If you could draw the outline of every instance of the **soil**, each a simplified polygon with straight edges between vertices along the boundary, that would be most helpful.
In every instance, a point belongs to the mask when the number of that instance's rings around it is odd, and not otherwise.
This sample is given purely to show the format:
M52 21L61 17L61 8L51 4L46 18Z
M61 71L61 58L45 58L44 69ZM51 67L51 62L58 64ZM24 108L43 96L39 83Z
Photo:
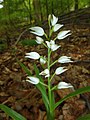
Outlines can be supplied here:
M14 48L9 46L7 50L6 50L0 54L0 103L4 104L13 109L27 118L27 120L46 120L46 113L45 109L40 92L39 91L35 86L25 81L27 76L27 75L17 62L16 59L17 58L24 64L28 67L33 75L35 74L33 66L34 62L35 62L40 69L41 72L42 70L38 60L34 61L29 59L25 59L25 53L32 51L36 51L42 55L46 55L48 53L42 45L34 46L23 46L19 44L17 44L15 50ZM72 63L62 65L68 67L68 71L59 76L55 76L54 80L57 84L60 80L71 83L74 87L74 89L82 88L83 87L90 86L90 26L69 24L65 27L66 31L67 29L71 30L72 34L72 35L65 39L61 41L61 40L56 42L62 46L59 50L58 50L54 52L52 56L52 60L54 60L60 56L62 55L66 55L71 57L74 62ZM69 99L59 106L57 108L55 111L55 120L75 120L80 116L90 113L90 93L85 93ZM55 92L56 96L56 101L57 101L62 98L68 94L72 92L72 90L70 89L64 89L62 90L58 90ZM7 117L7 116L1 109L0 112L0 120L9 120L12 118ZM22 37L26 37L28 36L28 38L34 37L36 36L31 36L30 32L29 35L26 34ZM59 64L56 64L56 65L52 67L52 70L55 70Z

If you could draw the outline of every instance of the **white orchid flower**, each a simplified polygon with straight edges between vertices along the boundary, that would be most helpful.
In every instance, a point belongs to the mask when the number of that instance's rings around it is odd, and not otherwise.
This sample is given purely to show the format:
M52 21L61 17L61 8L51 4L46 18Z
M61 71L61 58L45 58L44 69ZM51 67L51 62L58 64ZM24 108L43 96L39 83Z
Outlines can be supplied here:
M58 18L53 15L51 17L51 25L53 26L57 23L58 19Z
M53 30L55 32L61 28L62 27L64 26L61 24L55 24Z
M4 1L2 0L0 0L0 3Z
M0 5L0 8L3 8L3 5Z
M46 43L48 47L49 49L50 47L50 42L48 41L46 41Z
M46 58L44 57L40 57L40 62L41 64L45 64L46 62Z
M40 57L40 55L36 52L29 52L31 53L26 53L26 57L25 55L26 58L35 59L39 59Z
M49 48L53 51L57 50L60 46L59 47L56 43L55 45L55 41L51 40L50 42L48 41L46 41L46 43L48 47Z
M59 82L58 86L56 87L59 89L72 88L74 87L69 83L63 82Z
M42 44L44 40L40 37L36 36L36 40L35 40L38 44Z
M43 36L44 35L44 31L43 28L36 26L37 27L32 27L29 29L33 31L29 31L32 33L39 36Z
M27 78L29 79L25 80L33 84L38 84L39 83L39 79L36 77L28 76Z
M50 76L49 70L47 69L46 69L39 74L40 75L45 75L45 78Z
M70 35L71 35L70 30L66 30L68 31L63 31L58 33L57 38L58 39L63 39Z
M58 60L59 63L65 63L74 62L69 59L72 57L63 56L61 56Z
M55 70L55 74L58 75L66 71L68 69L63 69L66 67L59 67Z

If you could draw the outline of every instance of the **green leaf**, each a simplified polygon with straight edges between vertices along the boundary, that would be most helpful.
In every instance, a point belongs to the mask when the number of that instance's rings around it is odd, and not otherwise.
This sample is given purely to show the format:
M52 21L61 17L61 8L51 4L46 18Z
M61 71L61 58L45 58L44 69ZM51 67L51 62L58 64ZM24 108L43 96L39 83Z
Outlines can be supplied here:
M36 41L35 40L31 40L25 39L26 40L22 40L21 43L23 46L31 46L38 45Z
M80 94L87 92L90 92L90 86L86 86L88 87L81 88L76 90L76 91L69 94L65 97L58 101L53 108L53 110L61 104L61 103L69 98L77 95Z
M84 116L78 118L77 120L90 120L90 114L88 114Z
M8 113L8 117L9 115L12 119L17 120L25 120L27 119L15 111L5 105L1 104L0 105L0 109L3 110L7 115Z
M25 71L28 75L31 75L31 73L29 69L22 63L17 59L16 59L19 64Z
M49 110L49 101L47 95L45 86L44 86L40 84L35 85L37 86L37 87L40 91L41 92L43 101L48 112ZM39 70L35 64L34 65L34 69L37 77L38 77L41 82L43 82L43 80L41 76L38 74L40 73Z

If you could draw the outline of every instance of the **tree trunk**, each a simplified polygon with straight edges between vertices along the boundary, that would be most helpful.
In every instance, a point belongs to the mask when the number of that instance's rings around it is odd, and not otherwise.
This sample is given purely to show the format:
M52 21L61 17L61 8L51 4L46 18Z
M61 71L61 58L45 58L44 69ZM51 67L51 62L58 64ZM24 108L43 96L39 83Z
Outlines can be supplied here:
M76 12L78 9L78 0L75 0L75 7L74 8Z

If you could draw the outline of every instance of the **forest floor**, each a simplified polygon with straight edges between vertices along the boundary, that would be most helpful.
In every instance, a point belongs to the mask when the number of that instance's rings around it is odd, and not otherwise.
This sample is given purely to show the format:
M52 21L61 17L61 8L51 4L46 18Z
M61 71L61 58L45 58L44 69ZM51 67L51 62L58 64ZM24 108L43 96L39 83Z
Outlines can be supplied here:
M10 47L6 50L1 53L0 56L0 103L4 104L15 110L27 118L27 120L46 120L46 113L45 108L43 104L40 92L39 92L35 86L25 81L27 76L27 75L17 62L16 59L17 58L30 69L30 70L34 75L33 60L27 59L25 59L25 53L32 51L36 51L42 55L46 55L48 53L42 45L34 46L23 46L19 44L16 46L17 50L13 51L12 47ZM71 30L72 33L73 34L64 40L60 41L57 42L62 46L57 52L54 52L52 56L52 60L59 57L59 56L64 55L70 56L74 62L72 63L67 64L63 65L68 67L68 71L64 73L60 76L55 76L54 81L59 82L60 80L71 83L74 87L76 89L87 86L90 86L90 28L89 26L81 25L74 25L70 24L65 27L66 31L67 29ZM80 116L90 113L90 93L84 93L83 95L79 95L75 97L71 98L67 100L56 109L55 112L56 120L75 120ZM56 101L57 101L62 98L68 94L73 91L70 89L62 89L64 90L59 90L55 92L56 96ZM0 111L0 120L10 120L5 113L1 110ZM41 69L40 65L38 61L35 61L38 67ZM24 37L30 36L28 37L32 38L30 32L28 36L26 33ZM56 66L52 67L53 70L59 65L57 64Z

